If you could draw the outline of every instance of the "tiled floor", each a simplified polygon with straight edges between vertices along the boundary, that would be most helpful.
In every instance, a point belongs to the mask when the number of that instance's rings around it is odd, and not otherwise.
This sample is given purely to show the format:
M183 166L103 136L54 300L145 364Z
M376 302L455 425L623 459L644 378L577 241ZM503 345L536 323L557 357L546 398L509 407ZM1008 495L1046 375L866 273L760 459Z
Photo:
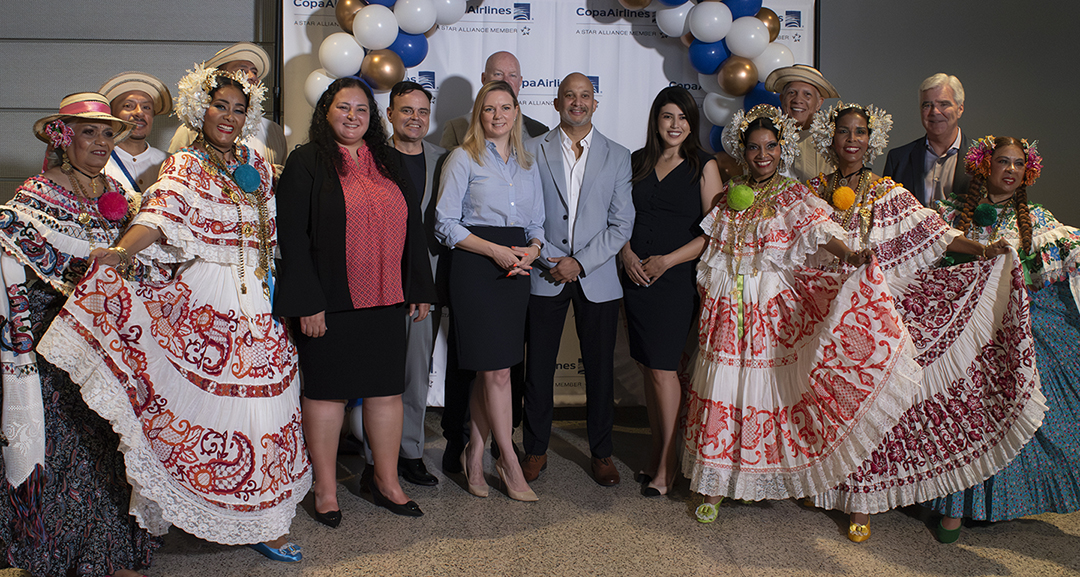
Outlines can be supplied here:
M644 499L631 479L645 457L649 439L643 409L619 410L615 458L624 482L613 489L597 486L589 476L584 424L573 411L562 411L553 438L548 468L532 486L541 498L536 504L511 501L497 488L490 456L487 465L493 489L487 500L473 497L464 490L462 476L445 476L439 469L443 445L436 415L429 413L426 461L441 482L436 488L404 486L427 514L417 519L398 517L373 505L368 494L359 494L358 479L362 467L357 457L342 457L340 496L344 520L336 530L319 525L310 517L311 497L306 500L293 523L292 538L304 547L304 561L291 565L272 562L244 547L228 547L201 541L173 529L148 574L155 576L341 576L345 575L422 576L825 576L1080 575L1080 513L1042 516L966 529L955 546L936 543L930 530L936 519L917 506L875 516L871 520L872 538L858 545L846 540L846 518L842 514L807 508L794 500L722 505L719 520L706 526L695 521L688 484L684 479L671 497Z

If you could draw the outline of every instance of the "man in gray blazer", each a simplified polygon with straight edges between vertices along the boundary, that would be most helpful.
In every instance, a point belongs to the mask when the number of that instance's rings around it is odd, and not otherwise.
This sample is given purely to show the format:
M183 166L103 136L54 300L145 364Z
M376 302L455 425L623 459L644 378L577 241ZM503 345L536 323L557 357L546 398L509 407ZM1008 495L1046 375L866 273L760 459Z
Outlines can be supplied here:
M621 480L612 460L613 395L613 365L621 286L617 275L616 255L631 236L635 213L631 193L630 152L602 135L592 126L591 118L597 106L592 83L581 73L571 73L561 83L554 104L560 116L560 124L550 132L525 144L534 156L542 179L546 218L544 228L548 241L531 270L531 295L529 307L529 338L525 399L523 472L527 481L533 481L545 467L553 414L553 385L555 365L567 309L573 303L586 381L588 430L593 478L601 485L612 486Z
M398 82L391 90L387 117L393 128L392 140L394 147L403 156L403 163L416 191L422 191L420 202L430 261L440 303L445 303L445 279L440 280L436 272L439 258L447 249L434 238L434 215L437 193L434 176L446 149L423 140L428 132L431 109L431 93L415 82ZM436 331L441 317L440 307L436 308L422 321L407 316L407 337L405 387L402 397L404 411L401 444L398 463L399 473L409 483L429 486L438 484L438 479L428 472L422 459L425 439L425 417L431 365ZM366 449L368 463L372 463L370 449Z
M522 83L519 61L511 52L501 51L491 54L487 59L484 71L481 75L481 83L485 84L490 81L504 80L512 87L516 97L520 90ZM449 151L462 143L468 130L470 121L470 114L449 120L446 124L440 142L441 146ZM537 137L549 131L545 124L523 115L523 128L528 137Z

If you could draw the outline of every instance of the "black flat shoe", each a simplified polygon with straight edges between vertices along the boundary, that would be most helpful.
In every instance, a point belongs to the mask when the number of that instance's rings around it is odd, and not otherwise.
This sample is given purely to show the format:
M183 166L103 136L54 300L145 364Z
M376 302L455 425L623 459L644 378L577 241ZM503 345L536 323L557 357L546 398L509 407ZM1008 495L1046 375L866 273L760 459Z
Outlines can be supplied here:
M643 485L641 489L641 494L645 497L651 498L663 496L664 494L659 490L653 487L647 485Z
M376 505L384 508L398 515L413 517L420 517L424 514L416 502L411 500L404 504L398 504L391 501L381 493L373 477L368 485L372 493L373 501Z
M416 485L427 486L434 486L438 484L438 478L429 473L422 459L399 459L398 464L398 472L401 477L408 482Z
M314 517L316 521L332 528L337 528L343 518L340 510L336 510L323 513L315 512Z

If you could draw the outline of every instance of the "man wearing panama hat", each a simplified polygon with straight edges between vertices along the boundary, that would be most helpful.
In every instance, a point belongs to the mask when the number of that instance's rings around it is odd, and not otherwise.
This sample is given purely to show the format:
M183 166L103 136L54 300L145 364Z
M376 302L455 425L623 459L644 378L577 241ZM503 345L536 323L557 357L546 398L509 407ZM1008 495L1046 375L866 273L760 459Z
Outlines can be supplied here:
M826 98L839 98L837 91L829 81L816 69L808 65L797 64L775 70L765 80L765 89L780 94L782 112L795 119L800 128L799 153L789 170L791 176L802 182L831 171L831 167L823 156L816 151L809 131L814 115L821 107Z
M206 67L214 67L227 72L241 72L247 75L249 82L260 83L269 73L271 62L268 53L257 45L247 42L239 42L218 52L202 64ZM261 121L255 134L241 142L254 149L274 167L275 176L281 173L287 154L287 144L283 129L280 125L265 117ZM169 152L173 153L191 144L198 134L182 124L173 136L169 146Z
M156 116L168 114L172 108L172 97L166 86L154 76L140 72L124 72L106 81L98 91L109 100L113 115L134 124L134 128L128 138L116 145L104 170L106 174L119 182L130 193L141 193L156 181L160 167L167 156L166 152L149 145L148 140Z

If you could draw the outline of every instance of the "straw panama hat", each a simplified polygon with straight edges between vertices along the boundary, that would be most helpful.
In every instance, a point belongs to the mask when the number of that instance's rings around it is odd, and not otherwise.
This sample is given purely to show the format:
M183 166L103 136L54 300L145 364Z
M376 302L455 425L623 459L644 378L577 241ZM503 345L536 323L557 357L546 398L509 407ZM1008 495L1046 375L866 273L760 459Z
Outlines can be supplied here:
M104 95L94 92L82 92L66 96L61 102L58 113L49 115L36 121L33 128L36 137L43 142L49 143L50 139L44 130L46 125L58 119L79 118L112 123L115 132L114 141L119 142L127 138L135 124L119 119L111 114L111 105Z
M130 71L116 75L105 82L101 87L98 92L106 97L110 103L121 95L131 91L141 91L150 96L154 104L154 116L162 116L168 114L172 109L172 96L167 87L157 78L152 75L141 72Z
M257 45L247 42L240 42L219 51L212 57L203 63L206 68L216 68L229 62L238 61L249 61L254 64L258 72L258 80L264 80L268 73L270 66L270 59L268 53Z
M823 98L839 98L839 94L830 82L816 69L811 66L800 64L774 70L765 81L765 89L771 92L780 93L788 83L795 81L801 81L815 86Z

